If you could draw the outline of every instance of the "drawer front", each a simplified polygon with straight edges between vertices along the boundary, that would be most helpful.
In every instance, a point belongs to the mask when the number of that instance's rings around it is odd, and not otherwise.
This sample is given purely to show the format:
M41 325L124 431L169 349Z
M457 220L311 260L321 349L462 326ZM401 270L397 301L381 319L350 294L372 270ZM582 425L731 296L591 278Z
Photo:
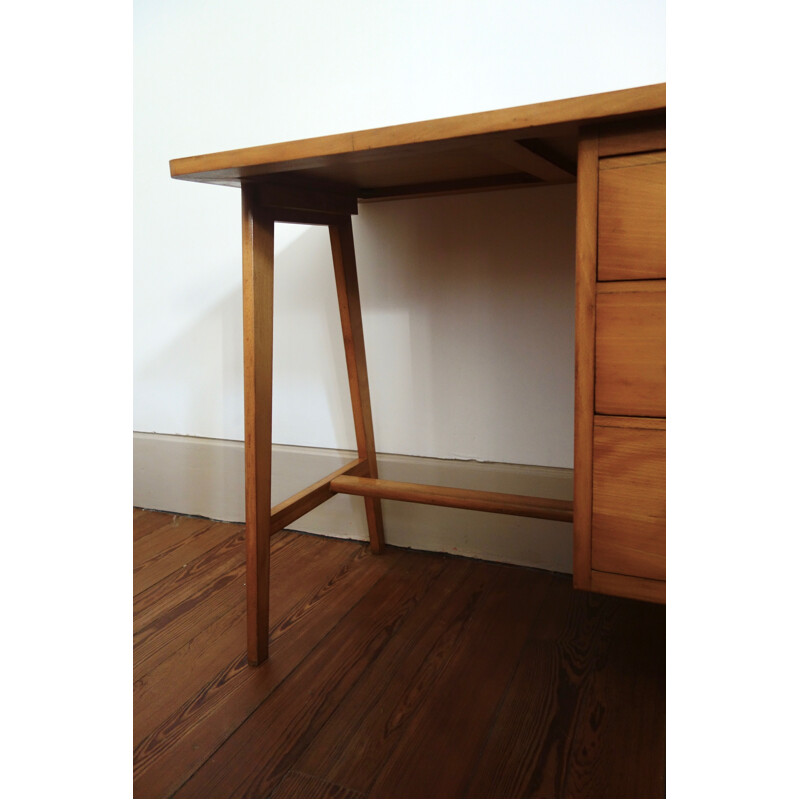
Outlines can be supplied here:
M592 502L592 570L660 580L665 580L665 430L606 427L596 425L594 431L593 497Z
M665 154L648 154L648 156L627 156L602 160L598 181L598 280L626 280L660 278L666 278L665 215L665 185L666 171ZM664 158L658 163L639 163L648 159Z
M639 283L625 282L618 285L611 284L599 285L596 301L596 360L595 409L598 414L666 417L665 377L666 343L665 317L666 281Z

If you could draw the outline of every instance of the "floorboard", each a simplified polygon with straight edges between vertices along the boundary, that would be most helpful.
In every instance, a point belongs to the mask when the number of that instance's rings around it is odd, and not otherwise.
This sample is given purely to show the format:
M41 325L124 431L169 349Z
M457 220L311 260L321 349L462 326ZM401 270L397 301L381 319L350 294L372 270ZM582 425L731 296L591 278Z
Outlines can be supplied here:
M360 798L364 797L349 790L318 778L301 773L290 769L270 797L279 798L314 798L318 797L333 798Z
M661 606L573 591L569 576L442 555L387 548L385 555L372 556L365 544L282 531L272 539L270 660L254 669L245 660L244 526L137 509L134 513L134 768L134 797L344 797L664 797L665 776L665 614Z
M137 542L157 530L164 528L169 525L178 526L183 526L187 518L170 513L153 511L141 509L134 509L134 518L133 541ZM208 519L202 522L209 523Z
M137 567L137 553L134 547L134 567L133 582L135 595L152 586L205 553L212 548L231 538L229 526L223 523L211 523L206 520L194 520L194 525L190 535L180 538L175 535L174 540L161 546L156 553L148 552L161 543L162 536L155 537L151 536L145 538L138 554L140 560Z

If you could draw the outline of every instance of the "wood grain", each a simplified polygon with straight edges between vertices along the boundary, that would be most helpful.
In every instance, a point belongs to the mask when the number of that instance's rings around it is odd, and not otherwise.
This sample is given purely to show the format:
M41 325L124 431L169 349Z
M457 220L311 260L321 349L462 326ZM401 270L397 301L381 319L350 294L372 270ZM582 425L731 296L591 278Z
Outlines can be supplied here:
M595 427L628 428L635 428L661 430L666 430L666 418L660 418L610 416L596 415L594 423Z
M432 181L376 187L367 187L359 190L359 201L368 203L399 199L410 199L439 196L521 188L528 188L547 185L538 181L530 175L518 173L442 181Z
M603 294L616 294L650 292L664 292L666 284L663 280L620 280L616 281L597 282L596 287L596 291L598 295Z
M586 647L579 657L592 663L593 674L587 682L590 686L577 708L567 750L569 760L564 771L561 797L619 798L663 798L667 796L665 769L666 732L662 716L666 698L664 665L666 654L666 621L665 608L642 602L618 602L606 597L595 613L606 623L599 631L601 639ZM619 741L636 742L635 754L617 745Z
M595 410L595 298L597 243L597 226L598 142L596 129L581 130L578 154L576 241L575 345L574 497L573 504L573 579L575 588L588 590L590 586L591 554L592 441Z
M261 704L175 795L179 797L204 797L265 796L273 791L284 773L298 758L335 709L422 601L443 570L443 561L425 563L415 567L413 553L400 553L395 557L388 553L390 558L372 560L391 562L390 572L375 584L340 621L334 631L310 652L294 674L291 684L282 684L269 696L269 702ZM235 758L241 768L235 772L230 771L230 761ZM313 687L298 698L297 687Z
M267 658L269 631L269 542L271 530L270 512L271 508L272 350L274 256L274 221L258 208L257 193L253 187L245 186L242 191L243 312L245 435L245 497L247 537L248 660L254 666Z
M171 160L170 173L172 177L206 182L239 185L242 178L271 174L291 168L308 170L344 159L370 161L381 155L393 158L404 152L425 156L427 150L438 143L506 132L522 137L540 135L544 129L569 129L573 136L578 124L663 110L666 106L666 85L659 84L594 95L553 101L499 110L284 143L260 146Z
M666 581L643 578L636 576L609 573L593 570L591 576L592 590L598 592L615 596L663 604L666 604Z
M498 669L498 662L507 665L518 662L530 627L529 616L518 612L522 607L534 614L547 605L549 581L531 582L523 572L501 567L497 570L484 571L483 581L475 580L471 585L475 594L471 608L464 611L461 630L452 631L452 639L445 638L452 650L442 649L449 657L437 668L424 669L426 681L423 685L429 696L414 713L403 719L402 735L370 787L370 797L404 798L419 796L422 788L425 797L463 797L469 772L483 749L487 730L495 721L498 706L505 694L509 679L508 668Z
M427 602L418 606L406 625L399 629L386 649L375 661L320 731L298 762L300 769L326 776L333 781L357 787L365 794L385 763L386 755L396 749L411 720L421 711L451 661L458 642L481 594L486 571L475 562L460 560L452 563L437 579L436 591Z
M171 542L154 555L149 554L149 548L141 548L139 552L134 552L135 563L133 577L134 595L154 585L160 580L186 565L207 550L226 541L230 536L230 528L226 525L206 520L198 519L182 533L181 538ZM136 564L137 555L141 560ZM163 541L163 537L158 537Z
M402 501L530 517L568 522L572 521L572 502L563 500L436 486L367 478L344 476L333 480L331 484L333 491L348 494Z
M134 680L167 658L201 630L227 611L232 605L241 600L245 577L244 554L245 535L243 527L235 525L229 539L137 595L134 599L133 609L134 613L133 639L136 656Z
M318 777L305 774L296 770L289 770L278 785L270 797L275 798L360 798L364 796Z
M665 281L620 282L623 291L598 292L596 300L596 365L595 408L598 414L608 415L658 417L666 417L666 292Z
M364 544L284 532L271 537L272 614L270 659L257 668L248 667L244 643L245 611L243 526L230 525L231 549L212 548L189 564L183 581L167 577L137 597L137 613L169 634L194 628L166 658L141 664L142 646L135 646L134 729L134 797L403 797L538 796L663 797L664 751L664 608L655 605L573 591L567 576L428 553L402 552L389 547L383 558L372 558ZM224 575L235 552L239 574L235 601L218 610L214 576ZM170 549L170 527L191 526L192 519L177 517L162 532ZM156 604L152 612L141 602L148 597Z
M134 574L152 559L161 559L170 551L215 524L212 520L201 518L183 518L173 514L164 514L156 512L145 512L157 516L153 527L149 517L144 517L141 522L142 528L148 532L158 531L158 537L141 536L134 538L133 547L133 556ZM135 519L134 524L134 531L139 525Z
M665 523L666 511L665 488L665 461L666 431L597 427L594 434L593 535L592 566L595 570L660 580L665 580Z
M551 585L546 608L532 619L530 633L480 758L464 797L597 797L580 785L584 776L575 775L575 762L581 758L572 743L581 730L579 722L592 698L597 674L603 670L617 605L601 597L580 594L571 590L567 581L556 579Z
M368 472L369 466L366 459L357 459L341 467L319 481L294 495L271 509L271 530L273 535L332 497L335 493L331 486L333 480L344 475L363 475Z
M137 509L134 515L134 530L133 541L135 543L146 537L151 533L168 525L177 525L179 518L175 514L167 512L162 512L143 509Z
M616 159L604 160L599 175L598 250L598 279L602 281L666 278L666 160L655 163L640 163L623 156L619 165Z
M652 152L648 152L633 154L628 154L611 158L601 158L599 162L599 168L601 171L613 169L623 169L631 167L666 163L666 152L663 150Z
M534 152L512 138L506 136L483 140L478 149L496 159L502 163L515 168L547 183L575 183L575 175L571 173L539 154Z
M338 552L306 550L287 554L289 560L280 565L283 574L274 587L280 591L275 601L270 658L257 669L248 666L243 640L236 650L225 649L226 640L217 645L213 668L209 667L206 681L187 694L182 688L174 698L171 713L160 712L159 720L135 745L134 787L137 797L171 797L185 781L216 752L219 747L290 674L315 646L322 642L344 613L367 594L371 586L387 571L391 560L371 558L362 543L342 542ZM243 587L239 585L240 607L244 605ZM174 679L180 681L179 672L173 671Z
M347 217L329 228L336 287L339 307L358 455L360 459L366 459L370 478L378 478L378 472L367 369L364 335L351 219ZM374 553L382 553L384 546L383 521L380 500L372 497L364 498L371 548Z
M183 705L202 691L209 672L214 674L228 664L233 655L240 656L244 646L246 630L244 582L242 578L234 601L225 606L219 616L213 614L214 609L210 608L206 624L159 663L143 663L141 650L135 647L136 679L134 686L134 744L138 743L162 724L177 705ZM338 569L335 559L323 559L324 540L314 536L304 540L281 532L271 540L272 560L277 570L274 588L276 620L282 618L303 595L300 589L304 581L323 583ZM240 574L244 573L244 548L240 547ZM304 580L298 581L291 576L299 571ZM190 706L197 707L196 700Z
M306 211L338 217L347 216L358 213L358 206L355 194L339 186L333 187L329 185L289 185L272 181L248 184L250 190L255 193L259 207L268 211L273 208L297 211Z
M603 124L599 140L599 154L600 158L622 154L629 154L666 149L666 110L638 120L626 120Z

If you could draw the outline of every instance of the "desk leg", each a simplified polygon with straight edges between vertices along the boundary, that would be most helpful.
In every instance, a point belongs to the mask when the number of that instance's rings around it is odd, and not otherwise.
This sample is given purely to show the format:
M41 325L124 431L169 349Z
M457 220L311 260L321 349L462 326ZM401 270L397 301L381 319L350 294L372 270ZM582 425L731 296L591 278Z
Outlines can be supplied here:
M268 658L269 618L269 575L272 401L272 351L274 244L274 221L257 208L255 199L248 187L242 188L243 276L243 316L245 428L246 553L247 640L248 662L255 666Z
M369 466L368 476L374 478L378 476L367 372L364 340L351 217L344 217L338 222L329 226L334 268L343 335L351 398L359 458L366 458ZM381 553L384 547L383 522L379 498L365 497L365 503L371 548L374 553Z

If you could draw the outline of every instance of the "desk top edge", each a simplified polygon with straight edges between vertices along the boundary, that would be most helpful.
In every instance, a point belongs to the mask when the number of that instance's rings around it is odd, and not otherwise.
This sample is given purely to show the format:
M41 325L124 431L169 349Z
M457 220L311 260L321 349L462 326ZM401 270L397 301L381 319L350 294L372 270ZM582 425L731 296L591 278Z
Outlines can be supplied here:
M391 154L412 147L418 148L477 137L532 130L568 124L577 125L644 113L664 111L666 107L666 83L651 85L477 113L352 132L231 150L170 160L170 173L173 178L208 183L239 185L242 179L236 172L260 167L290 169L296 165L327 162L360 154L372 153Z

